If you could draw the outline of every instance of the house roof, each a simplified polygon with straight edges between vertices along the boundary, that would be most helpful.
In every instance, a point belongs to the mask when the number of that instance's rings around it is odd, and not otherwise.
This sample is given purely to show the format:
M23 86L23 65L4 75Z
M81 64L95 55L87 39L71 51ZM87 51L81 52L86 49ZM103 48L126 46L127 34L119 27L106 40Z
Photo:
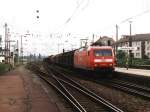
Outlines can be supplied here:
M100 37L97 41L92 44L92 46L95 45L100 45L101 46L105 44L102 42L110 40L112 45L115 41L114 42L113 38L105 36L102 37Z
M146 33L148 34L136 34L131 36L133 42L134 41L150 41L150 33ZM123 35L123 39L122 37L119 41L115 42L115 44L124 43L125 42L129 42L130 35Z

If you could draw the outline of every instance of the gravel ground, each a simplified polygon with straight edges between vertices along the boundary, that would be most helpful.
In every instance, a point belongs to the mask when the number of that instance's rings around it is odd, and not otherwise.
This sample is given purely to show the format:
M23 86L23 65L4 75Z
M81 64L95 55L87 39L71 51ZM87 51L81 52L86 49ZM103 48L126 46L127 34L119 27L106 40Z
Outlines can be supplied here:
M75 73L74 72L73 78L78 82L82 84L86 87L88 88L100 96L101 96L109 101L118 107L126 112L150 112L150 99L144 99L137 96L131 95L121 91L114 88L107 87L90 81L84 80L80 78L80 81L77 77L76 79L75 76L80 77L81 75L80 76ZM84 74L81 76L85 76Z
M95 83L90 81L87 81L73 77L76 81L80 83L94 92L100 96L106 99L118 107L126 112L150 112L150 101L148 99L144 99L137 96L131 95L115 89L113 88L111 88L98 84ZM65 102L61 96L57 94L57 92L52 88L48 87L47 89L49 93L53 96L54 100L59 108L60 111L61 109L61 112L70 112L65 108L68 108L67 103L65 103Z
M68 101L65 100L61 94L57 94L59 93L51 86L47 85L48 84L44 82L46 81L40 79L39 77L38 80L40 80L42 88L44 89L48 96L51 100L52 102L56 102L55 103L59 109L60 112L73 112L72 108L69 104L68 106Z
M142 98L134 96L135 95L130 95L118 90L111 88L106 87L102 85L94 83L90 81L81 80L79 81L78 79L74 78L75 79L86 87L88 88L99 95L108 100L115 105L126 112L150 112L150 101L142 99Z
M71 112L75 111L71 109L73 108L69 105L68 104L68 103L63 97L60 93L59 95L58 92L51 86L50 86L43 80L37 76L39 74L35 71L33 70L36 70L32 68L35 68L29 65L27 66L26 67L32 71L33 71L32 78L35 80L33 81L39 84L37 85L40 85L48 96L49 97L48 99L52 102L56 104L59 111L62 112ZM43 70L44 70L43 66L41 66L40 69Z

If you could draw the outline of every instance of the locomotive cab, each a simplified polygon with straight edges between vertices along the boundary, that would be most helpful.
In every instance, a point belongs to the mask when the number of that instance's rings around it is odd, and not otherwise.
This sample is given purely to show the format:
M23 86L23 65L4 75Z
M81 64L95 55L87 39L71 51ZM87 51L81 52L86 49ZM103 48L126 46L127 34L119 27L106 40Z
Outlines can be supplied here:
M79 50L75 52L74 59L74 67L88 70L97 71L103 71L101 70L109 71L113 71L114 69L114 64L115 66L114 61L115 63L114 53L112 47L106 46L92 46L82 49Z
M114 65L115 62L113 49L110 47L103 47L101 48L96 48L91 51L93 55L92 56L94 57L91 58L92 60L93 69L97 71L98 70L110 71L114 71L114 69L115 63Z

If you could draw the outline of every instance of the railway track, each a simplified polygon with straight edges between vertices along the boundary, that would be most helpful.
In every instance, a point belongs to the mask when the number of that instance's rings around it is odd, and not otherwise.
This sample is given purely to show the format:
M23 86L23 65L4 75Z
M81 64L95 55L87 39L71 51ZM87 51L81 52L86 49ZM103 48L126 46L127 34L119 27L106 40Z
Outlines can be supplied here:
M77 110L75 111L84 112L101 112L105 111L103 112L122 112L124 111L120 109L113 105L103 98L97 95L91 91L84 87L78 83L77 83L71 79L68 79L70 78L64 76L64 74L60 73L58 73L58 71L53 69L52 72L49 70L48 69L48 73L44 72L45 71L40 71L41 70L37 69L39 72L40 74L39 73L40 78L41 78L56 89L59 93L64 96L67 101L72 105L73 109ZM62 77L57 77L60 76Z
M118 79L99 79L92 77L88 78L85 79L87 80L91 80L89 81L95 82L99 84L100 84L111 87L115 88L120 90L131 94L135 94L141 97L145 98L149 100L150 98L150 88L148 87L143 86L129 82L120 80ZM61 71L64 71L66 73L68 70L61 69ZM67 73L71 73L72 72L73 74L73 71L71 71ZM57 67L57 69L60 69L60 67Z
M91 81L95 82L99 84L102 84L107 86L114 87L115 88L131 94L135 94L139 96L148 99L146 98L150 99L150 90L149 92L150 89L150 88L149 88L135 84L132 83L119 80L99 80L95 79Z
M128 73L124 73L116 72L115 74L117 75L117 79L119 79L126 82L130 82L135 84L142 85L142 86L150 88L150 84L149 81L150 83L150 78L147 76L133 75L132 75Z

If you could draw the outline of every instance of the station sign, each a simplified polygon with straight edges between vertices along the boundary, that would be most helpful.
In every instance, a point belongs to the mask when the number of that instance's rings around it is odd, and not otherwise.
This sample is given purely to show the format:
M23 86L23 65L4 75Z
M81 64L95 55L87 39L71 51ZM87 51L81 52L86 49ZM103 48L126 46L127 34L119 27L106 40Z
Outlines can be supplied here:
M137 50L137 47L118 47L118 50Z

